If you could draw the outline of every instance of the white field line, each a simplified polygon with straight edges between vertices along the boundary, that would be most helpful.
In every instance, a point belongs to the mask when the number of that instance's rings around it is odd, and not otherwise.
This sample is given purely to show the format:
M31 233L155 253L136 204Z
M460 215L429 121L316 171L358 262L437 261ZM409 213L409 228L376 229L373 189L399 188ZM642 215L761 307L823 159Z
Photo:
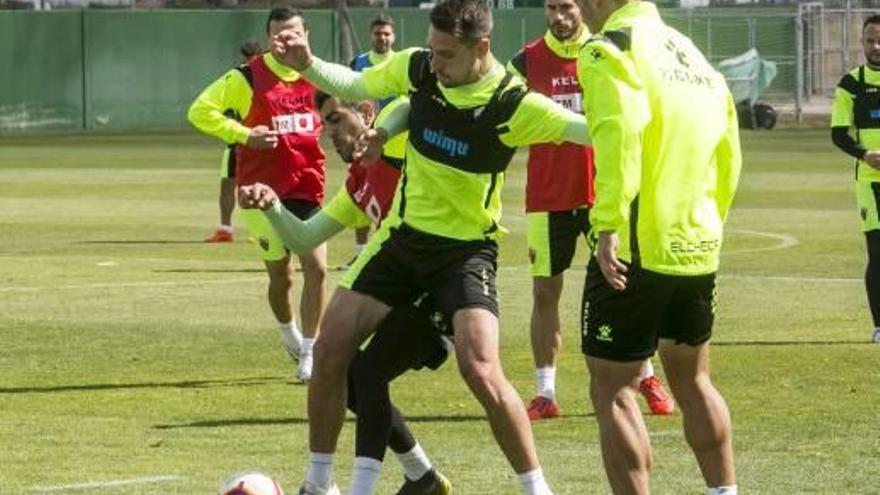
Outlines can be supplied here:
M33 486L27 491L32 492L44 492L42 493L85 490L92 489L104 489L139 484L144 484L157 483L181 479L181 476L171 475L165 475L161 476L157 476L98 482L88 482L75 484L48 486Z
M723 255L761 252L778 250L790 248L799 244L799 240L795 237L790 235L752 230L740 229L729 229L728 232L733 233L737 233L762 237L774 239L779 241L779 243L771 246L754 248L727 250L722 251Z

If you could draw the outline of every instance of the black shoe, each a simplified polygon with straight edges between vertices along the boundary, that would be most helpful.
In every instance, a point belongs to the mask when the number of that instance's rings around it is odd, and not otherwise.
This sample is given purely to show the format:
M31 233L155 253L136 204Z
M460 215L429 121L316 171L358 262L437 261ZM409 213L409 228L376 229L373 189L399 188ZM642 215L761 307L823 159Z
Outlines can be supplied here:
M418 480L413 481L406 478L404 483L399 490L396 495L448 495L452 494L452 486L448 479L447 479L435 469L432 469Z

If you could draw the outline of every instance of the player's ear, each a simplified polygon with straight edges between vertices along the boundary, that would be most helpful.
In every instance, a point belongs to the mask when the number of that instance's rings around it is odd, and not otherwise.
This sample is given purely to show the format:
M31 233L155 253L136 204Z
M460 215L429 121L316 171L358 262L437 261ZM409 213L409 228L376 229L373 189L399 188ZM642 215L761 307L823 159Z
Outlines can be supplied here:
M369 100L365 100L357 103L357 110L362 117L366 125L371 126L376 116L376 108L374 102Z

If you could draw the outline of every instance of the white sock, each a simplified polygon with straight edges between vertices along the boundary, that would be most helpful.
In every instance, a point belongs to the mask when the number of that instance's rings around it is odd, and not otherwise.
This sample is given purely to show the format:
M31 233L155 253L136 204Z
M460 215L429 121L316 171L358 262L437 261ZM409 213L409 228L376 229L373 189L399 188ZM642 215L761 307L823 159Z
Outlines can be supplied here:
M555 379L556 371L555 367L552 366L548 367L536 368L537 388L537 394L554 401L555 397Z
M640 380L641 381L647 378L654 376L654 369L652 363L650 359L645 360L641 371Z
M378 479L382 465L382 461L367 457L356 457L354 462L353 475L349 495L373 495L376 482Z
M234 232L233 231L233 229L231 225L220 224L218 228L218 230L230 233Z
M412 481L416 481L422 477L433 468L432 463L420 445L417 442L413 449L405 453L397 453L395 454L404 469L406 478Z
M356 244L355 247L355 255L359 255L364 249L366 246L366 244Z
M288 322L279 322L278 325L283 344L289 351L295 350L297 355L299 354L303 338L297 327L295 320Z
M733 484L735 485L722 486L708 489L708 495L737 495L737 485Z
M333 458L333 454L311 452L308 470L307 472L306 481L316 486L323 488L328 488L331 482L332 476Z
M517 475L525 495L552 495L552 492L549 487L544 478L541 468L537 468L531 471Z
M310 355L312 354L313 347L315 338L305 337L301 339L300 350L301 356Z

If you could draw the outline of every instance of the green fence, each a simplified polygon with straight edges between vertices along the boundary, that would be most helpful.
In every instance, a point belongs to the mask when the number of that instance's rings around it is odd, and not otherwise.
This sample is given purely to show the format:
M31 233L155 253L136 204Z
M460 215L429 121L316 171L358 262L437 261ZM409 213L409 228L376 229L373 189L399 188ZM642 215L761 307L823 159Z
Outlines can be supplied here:
M265 11L230 10L196 11L127 11L85 10L62 12L32 12L0 11L0 46L10 48L0 51L0 134L66 129L186 128L185 111L199 90L237 62L237 47L248 38L265 42ZM754 13L668 10L663 13L668 22L691 37L714 63L755 46L763 56L779 63L779 75L770 90L771 95L794 98L796 83L795 13L789 12ZM504 62L528 41L540 36L545 28L542 9L496 10L492 52ZM305 13L310 26L313 51L324 59L337 59L337 16L333 11L311 10ZM387 12L396 20L397 47L423 45L427 36L428 20L427 11L414 9L392 9ZM350 14L356 44L361 50L368 47L369 23L381 10L360 8Z

